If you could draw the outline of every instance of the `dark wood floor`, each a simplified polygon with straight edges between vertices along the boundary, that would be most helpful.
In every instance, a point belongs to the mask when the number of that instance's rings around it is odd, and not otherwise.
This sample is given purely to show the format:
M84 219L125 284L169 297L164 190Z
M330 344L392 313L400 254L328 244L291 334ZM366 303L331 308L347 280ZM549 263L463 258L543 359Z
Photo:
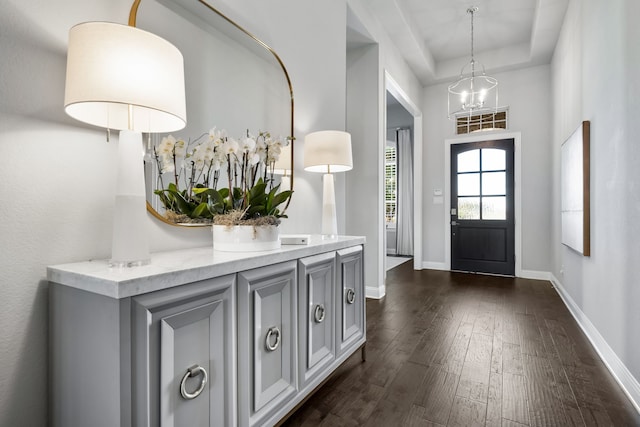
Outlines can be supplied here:
M286 422L286 426L582 426L640 426L640 417L605 367L549 282L454 273L429 270L413 271L411 263L406 263L388 272L387 295L383 300L367 300L367 362L361 362L359 353L351 357L318 392Z

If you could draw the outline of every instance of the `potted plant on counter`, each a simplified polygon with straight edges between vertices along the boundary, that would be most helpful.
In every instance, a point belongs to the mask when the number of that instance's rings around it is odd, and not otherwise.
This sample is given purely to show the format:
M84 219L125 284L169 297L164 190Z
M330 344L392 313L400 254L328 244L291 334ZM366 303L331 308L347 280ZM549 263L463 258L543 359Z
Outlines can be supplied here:
M169 136L164 137L153 152L158 169L158 187L155 191L165 209L165 218L176 223L208 223L213 225L214 248L218 250L237 251L274 249L279 247L278 226L282 218L286 218L285 212L287 204L292 194L291 190L281 191L274 179L274 167L284 146L290 142L277 138L272 138L269 132L261 132L255 137L247 131L244 137L236 139L227 136L226 132L214 129L189 142Z

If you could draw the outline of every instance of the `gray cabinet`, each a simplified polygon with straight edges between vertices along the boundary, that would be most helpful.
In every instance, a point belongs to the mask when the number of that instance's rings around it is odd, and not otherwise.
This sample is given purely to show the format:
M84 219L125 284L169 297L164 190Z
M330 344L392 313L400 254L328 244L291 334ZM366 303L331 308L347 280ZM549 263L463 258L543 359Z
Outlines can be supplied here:
M348 237L326 240L317 237L304 246L266 252L229 255L202 248L154 254L150 266L122 270L109 268L106 261L94 261L49 267L51 395L50 424L55 427L238 426L246 427L275 425L298 405L336 369L365 343L365 302L363 276L363 237Z
M337 329L338 355L343 354L365 338L365 306L363 272L363 254L361 245L350 248L337 251L338 277L337 281L340 287L337 294L337 305L339 312Z
M299 375L300 387L302 389L325 370L335 360L335 253L331 252L299 260L299 269L298 290L299 294L298 317L298 323L300 342L298 352Z
M134 335L132 344L133 356L134 394L139 397L133 416L136 425L159 425L167 427L229 425L235 425L235 361L236 357L235 298L235 274L132 298L132 306Z
M238 273L239 290L238 297L238 325L242 333L238 340L239 362L239 400L238 404L239 418L239 426L261 425L263 419L271 415L295 395L297 390L296 373L297 326L296 309L296 262L292 261Z

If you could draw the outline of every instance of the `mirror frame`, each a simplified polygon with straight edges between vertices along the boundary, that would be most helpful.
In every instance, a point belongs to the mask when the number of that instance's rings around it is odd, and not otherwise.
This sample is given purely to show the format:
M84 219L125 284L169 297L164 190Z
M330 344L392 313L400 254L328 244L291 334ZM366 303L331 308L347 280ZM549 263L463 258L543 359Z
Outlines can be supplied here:
M290 134L287 138L291 146L290 157L291 155L291 164L290 179L291 191L294 187L294 144L295 140L294 131L294 99L292 83L288 72L283 62L277 53L268 45L253 34L225 15L205 0L196 0L200 3L219 16L253 40L253 41L266 50L275 58L281 68L287 83L289 89L290 99ZM208 227L212 224L193 224L177 223L171 222L153 208L149 201L146 201L147 211L151 213L154 217L167 224L180 227ZM129 25L135 28L138 8L141 0L134 0L131 9L129 17ZM292 197L290 197L284 207L283 212L288 208Z

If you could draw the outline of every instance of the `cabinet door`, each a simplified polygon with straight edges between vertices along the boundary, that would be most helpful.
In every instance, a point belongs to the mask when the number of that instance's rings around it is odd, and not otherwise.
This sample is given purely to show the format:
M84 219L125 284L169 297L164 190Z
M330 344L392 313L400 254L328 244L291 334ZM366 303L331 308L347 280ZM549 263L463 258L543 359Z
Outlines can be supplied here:
M299 318L298 324L300 341L298 352L300 389L304 388L309 382L323 371L335 358L335 285L335 253L332 252L310 257L299 260L299 278L298 282L299 300L298 312Z
M133 337L134 381L133 398L135 402L134 425L189 426L211 426L234 425L236 421L236 379L235 275L230 275L133 298L134 332Z
M276 411L296 393L296 363L297 335L296 312L296 262L292 261L238 273L238 282L239 368L238 372L239 384L239 425L259 425L263 419Z
M365 301L363 275L363 254L361 245L337 251L338 274L337 281L339 288L338 295L339 323L337 332L338 354L342 354L351 347L360 343L365 338Z

